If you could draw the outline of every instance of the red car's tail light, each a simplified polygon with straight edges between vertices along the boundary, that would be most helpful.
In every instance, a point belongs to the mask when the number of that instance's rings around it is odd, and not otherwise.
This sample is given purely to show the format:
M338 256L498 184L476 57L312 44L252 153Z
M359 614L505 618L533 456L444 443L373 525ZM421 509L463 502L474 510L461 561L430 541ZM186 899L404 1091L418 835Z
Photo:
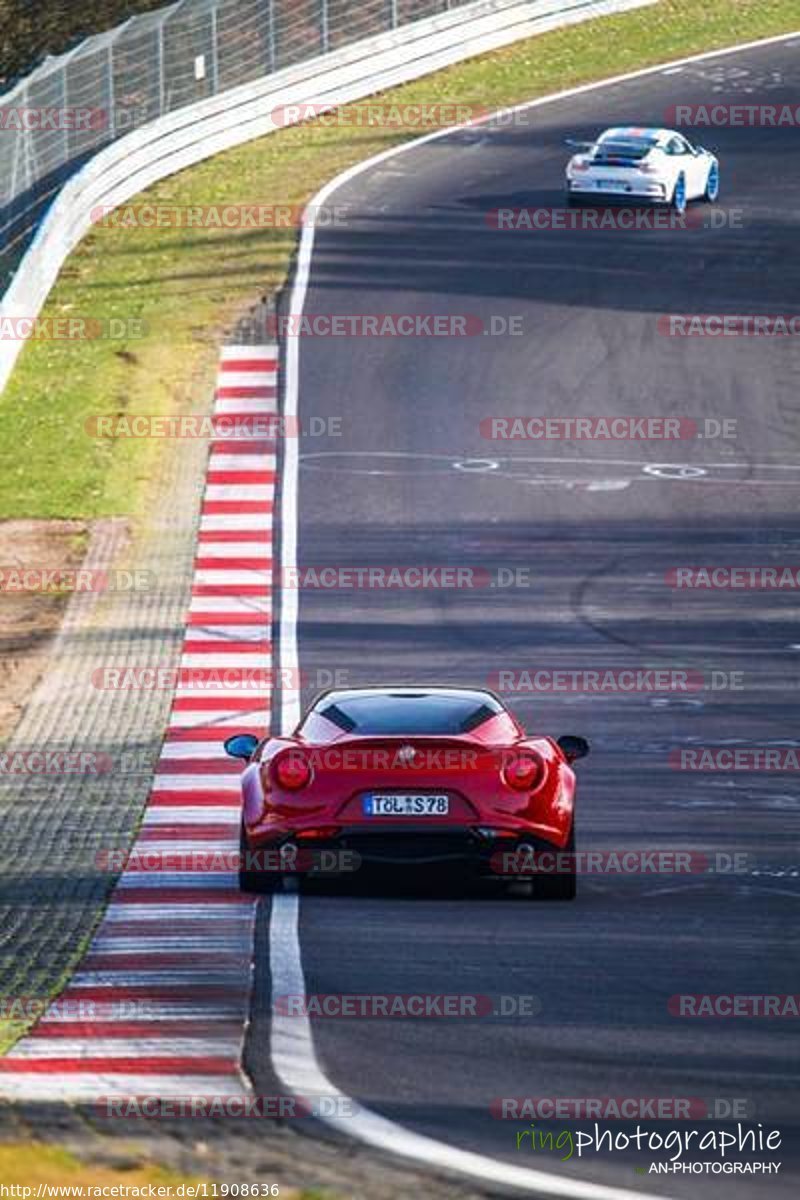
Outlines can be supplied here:
M503 775L506 783L516 791L530 791L536 789L543 781L545 773L545 765L541 757L529 752L525 752L510 759L503 765Z
M279 756L274 762L272 767L276 783L282 788L289 791L299 791L308 785L312 777L311 767L305 756L296 751L290 751Z

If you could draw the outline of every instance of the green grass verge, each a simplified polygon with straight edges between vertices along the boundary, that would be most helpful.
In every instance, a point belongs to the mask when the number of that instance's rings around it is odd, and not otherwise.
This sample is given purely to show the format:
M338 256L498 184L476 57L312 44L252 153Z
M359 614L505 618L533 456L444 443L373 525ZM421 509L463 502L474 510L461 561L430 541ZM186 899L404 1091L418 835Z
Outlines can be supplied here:
M97 441L85 433L85 420L94 415L177 413L205 406L212 387L218 339L246 305L282 283L296 241L293 229L230 232L99 228L87 236L68 261L48 301L44 316L86 315L144 322L144 336L121 341L33 342L26 346L0 404L0 517L57 517L140 516L147 510L148 480L153 477L156 455L169 452L169 442L126 439ZM384 95L392 103L460 102L493 109L583 82L702 51L792 30L800 24L796 0L662 0L655 6L550 33L466 62ZM351 164L414 135L377 128L311 123L279 132L220 155L150 188L146 199L163 204L303 203L330 177Z

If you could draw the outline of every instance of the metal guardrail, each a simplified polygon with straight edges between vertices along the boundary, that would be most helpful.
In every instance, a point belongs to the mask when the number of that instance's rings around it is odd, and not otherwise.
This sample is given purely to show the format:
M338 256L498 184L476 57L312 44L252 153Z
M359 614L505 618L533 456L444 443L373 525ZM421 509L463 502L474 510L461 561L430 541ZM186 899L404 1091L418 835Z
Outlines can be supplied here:
M136 17L106 33L88 38L66 55L50 58L0 99L0 295L48 204L70 176L104 146L159 117L257 79L369 37L464 5L470 0L181 0L163 9Z

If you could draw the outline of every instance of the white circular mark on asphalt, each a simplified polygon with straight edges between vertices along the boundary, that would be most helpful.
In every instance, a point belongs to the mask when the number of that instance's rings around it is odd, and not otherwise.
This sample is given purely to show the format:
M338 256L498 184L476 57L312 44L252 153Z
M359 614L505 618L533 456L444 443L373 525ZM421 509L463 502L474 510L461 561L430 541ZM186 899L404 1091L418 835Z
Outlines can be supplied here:
M643 469L645 474L662 478L675 479L687 479L705 476L708 471L704 468L683 464L648 464Z
M497 460L485 459L467 459L465 460L455 461L451 464L455 469L467 472L481 473L499 469L500 464Z

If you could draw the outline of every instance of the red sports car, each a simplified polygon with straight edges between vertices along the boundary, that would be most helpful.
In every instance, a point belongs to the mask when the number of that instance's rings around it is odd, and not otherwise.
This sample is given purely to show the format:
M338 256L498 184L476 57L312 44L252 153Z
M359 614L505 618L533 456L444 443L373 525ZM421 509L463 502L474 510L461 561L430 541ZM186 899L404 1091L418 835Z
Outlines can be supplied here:
M317 698L292 736L257 739L252 735L236 735L224 742L227 753L248 762L243 772L240 883L245 891L271 890L281 878L334 860L340 869L430 866L497 877L533 874L535 897L569 900L575 896L574 774L570 763L589 752L584 738L530 736L491 691L454 688L375 688L330 691Z

